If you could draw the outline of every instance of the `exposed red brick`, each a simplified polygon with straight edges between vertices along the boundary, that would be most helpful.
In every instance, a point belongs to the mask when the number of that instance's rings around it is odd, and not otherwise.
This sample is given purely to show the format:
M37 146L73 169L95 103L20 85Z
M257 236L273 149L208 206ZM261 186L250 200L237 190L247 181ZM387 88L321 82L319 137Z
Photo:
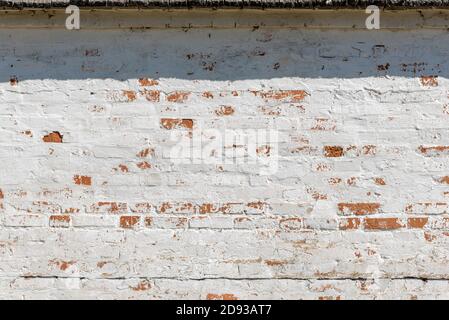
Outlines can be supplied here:
M159 102L160 100L160 91L156 90L144 90L142 93L145 97L147 101L152 102Z
M149 156L150 155L154 155L154 149L152 148L146 148L142 150L137 154L137 157L141 158L145 158Z
M73 179L75 183L75 184L80 185L91 186L92 182L92 181L91 177L87 176L85 176L75 175Z
M420 203L410 204L405 207L405 211L408 213L417 213L422 214L435 213L442 214L449 213L448 210L448 203L444 202L422 202L424 203Z
M190 92L185 92L177 91L170 93L167 97L167 101L172 102L181 103L186 101L190 95Z
M445 154L449 154L449 146L434 146L428 147L420 146L419 149L420 152L425 155L434 155Z
M121 171L125 173L129 172L129 170L127 166L125 165L121 164L118 166Z
M306 190L308 194L310 194L314 200L324 200L328 199L328 196L325 194L321 193L313 188L309 187Z
M155 211L155 206L150 203L146 202L135 203L131 208L131 211L137 213L151 213Z
M357 178L355 177L351 177L347 179L346 182L349 186L355 186L357 181Z
M432 242L437 239L436 235L433 234L429 232L424 232L424 236L425 240L429 242Z
M385 180L382 178L374 178L374 180L375 184L380 185L386 185Z
M377 148L375 145L366 145L362 147L362 154L367 155L374 155L376 154Z
M210 203L205 203L199 206L199 213L202 214L207 214L215 212L217 212L217 207Z
M144 161L142 162L137 163L137 167L143 170L148 169L152 168L151 167L151 166L148 162Z
M231 106L221 106L221 107L216 110L215 109L215 114L219 116L228 116L234 114L234 108Z
M218 294L208 293L206 299L209 300L238 300L238 298L233 294Z
M164 213L168 210L166 209L170 209L172 208L172 204L171 204L167 202L163 203L162 203L158 210L160 213Z
M364 224L364 228L368 230L391 230L398 229L403 227L403 225L399 219L397 218L365 218Z
M259 96L265 99L280 100L288 100L292 102L298 102L303 101L306 96L308 95L306 91L302 90L281 90L277 91L252 91L254 95Z
M324 152L326 157L342 157L344 153L344 149L340 146L324 146Z
M192 129L193 127L193 120L191 119L178 119L166 118L162 118L160 122L163 128L170 130L173 129L177 128L181 128Z
M380 203L339 203L338 205L338 209L340 213L345 214L349 214L362 215L373 214L377 213L380 207Z
M145 78L141 78L137 81L139 81L140 86L154 86L159 84L159 82L157 80Z
M118 213L123 213L127 212L127 205L126 203L108 202L97 202L99 203L93 205L92 207L92 211L95 212L105 212L117 214Z
M54 216L50 216L50 220L54 221L63 222L67 223L70 222L71 219L70 216L66 215L52 215Z
M329 164L325 163L318 163L314 165L316 171L321 172L331 171L332 169L332 168Z
M170 218L170 222L174 224L177 228L184 228L188 226L189 219L185 217L173 217L175 218ZM198 218L202 218L204 217L200 217Z
M4 199L4 195L2 189L0 189L0 199Z
M63 213L68 214L79 213L80 211L80 209L78 208L68 208L64 209Z
M150 227L152 226L154 221L153 222L153 217L145 217L144 222L145 227Z
M71 218L69 215L53 215L49 217L50 225L50 226L55 227L68 227L70 226Z
M193 204L188 202L184 203L177 203L163 202L158 208L157 206L157 211L160 213L178 213L191 214L196 213L196 208Z
M441 178L438 180L439 182L445 184L449 184L449 176L445 176Z
M432 75L430 76L421 76L420 80L422 85L424 86L428 86L433 87L438 86L438 76Z
M214 96L211 92L207 91L205 92L203 92L202 96L209 99L213 99L214 97Z
M282 109L278 106L270 107L272 106L258 106L259 110L264 114L270 116L277 116L281 115Z
M126 97L129 102L134 101L137 99L137 95L135 91L129 90L123 90L122 93Z
M68 268L76 263L76 261L67 261L55 259L49 261L50 265L54 265L58 267L61 271L66 271Z
M331 119L321 118L316 118L315 121L316 121L314 126L311 127L311 130L320 131L333 131L337 128L336 127L335 121L329 120Z
M331 185L336 185L341 183L342 181L342 179L337 177L333 177L328 179L328 183Z
M47 143L62 143L63 141L63 135L61 135L58 131L54 131L54 132L48 134L43 137L42 140Z
M219 212L223 214L230 214L240 212L245 205L245 204L242 203L224 203L220 205L220 206L217 210L217 212ZM252 208L258 210L263 210L258 206L260 206L259 202L254 202L246 204L247 208ZM246 212L245 208L242 210Z
M407 223L408 228L423 228L428 222L428 217L421 217L419 218L408 218Z
M267 203L265 202L260 201L257 201L248 203L247 204L248 207L260 210L264 210L267 206Z
M269 260L265 260L264 263L269 266L281 266L289 263L287 262L289 261L284 260L270 259Z
M127 229L131 229L135 227L139 222L140 221L140 217L138 216L121 216L120 219L120 227Z

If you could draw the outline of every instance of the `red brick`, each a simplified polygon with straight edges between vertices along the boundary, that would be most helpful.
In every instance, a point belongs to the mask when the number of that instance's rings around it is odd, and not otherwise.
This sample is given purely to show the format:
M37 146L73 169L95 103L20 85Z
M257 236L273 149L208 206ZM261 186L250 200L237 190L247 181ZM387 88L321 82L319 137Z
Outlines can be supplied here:
M399 219L397 218L366 218L364 222L364 228L368 230L393 230L398 229L403 227L403 225Z
M365 215L378 213L379 207L380 209L380 204L378 203L339 203L338 205L338 209L341 214Z
M341 157L344 155L344 151L343 147L339 146L324 146L324 153L325 157Z
M75 184L80 185L91 186L92 182L92 181L91 177L87 176L85 176L75 175L73 179L75 183Z
M55 131L53 132L48 134L43 137L42 140L47 143L62 143L63 141L63 135L58 132L59 131Z
M120 219L120 227L127 229L131 229L137 226L141 218L138 216L121 216Z
M194 121L191 119L176 119L166 118L162 118L160 122L162 127L168 130L179 128L181 128L192 129L193 127Z

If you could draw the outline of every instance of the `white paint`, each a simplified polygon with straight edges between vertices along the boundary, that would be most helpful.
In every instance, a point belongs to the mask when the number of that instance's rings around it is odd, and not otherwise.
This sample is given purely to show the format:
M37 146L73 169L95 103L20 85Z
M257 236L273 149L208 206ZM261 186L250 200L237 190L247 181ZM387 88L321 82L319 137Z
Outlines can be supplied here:
M419 148L449 145L447 94L449 36L445 30L366 31L266 28L253 29L182 29L81 31L0 29L0 162L1 215L0 236L0 298L203 298L230 295L240 298L367 298L447 298L448 260L447 214L449 186L440 179L449 174L448 151ZM279 167L275 175L261 176L257 167L231 164L173 164L169 159L172 131L161 126L161 118L192 119L195 126L220 130L259 129L273 128L279 132ZM402 229L381 231L339 229L347 217L355 216L347 207L339 211L338 203L377 203L381 206L369 217L396 218ZM408 217L430 217L424 228L407 228ZM121 216L140 216L133 230L120 228ZM63 135L63 143L44 143L42 137L56 130ZM327 158L324 146L342 146L343 157ZM287 90L304 90L308 93L301 102L281 94ZM75 175L91 177L91 186L75 185ZM190 92L184 102L174 102L173 92ZM232 106L234 113L226 116L216 115L221 106ZM158 84L143 86L137 81L142 77L157 80ZM69 212L70 223L49 218ZM159 91L159 101L149 94L149 90ZM12 85L9 80L16 75L19 83ZM190 128L181 128L188 136Z

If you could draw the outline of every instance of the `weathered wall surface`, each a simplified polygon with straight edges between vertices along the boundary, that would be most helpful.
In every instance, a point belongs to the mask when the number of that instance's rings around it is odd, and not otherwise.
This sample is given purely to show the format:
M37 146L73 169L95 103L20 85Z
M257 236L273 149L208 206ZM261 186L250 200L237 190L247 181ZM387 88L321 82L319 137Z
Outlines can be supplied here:
M74 31L30 27L0 28L0 298L184 298L215 299L275 298L280 299L427 298L448 298L449 258L449 121L448 74L449 35L444 28L401 30L324 29L265 27L243 28L180 28L84 30ZM262 175L257 165L230 163L178 163L169 156L174 144L170 137L175 130L191 140L198 129L276 129L280 143L258 147L259 156L276 161L277 171ZM229 144L224 149L239 149L241 145Z

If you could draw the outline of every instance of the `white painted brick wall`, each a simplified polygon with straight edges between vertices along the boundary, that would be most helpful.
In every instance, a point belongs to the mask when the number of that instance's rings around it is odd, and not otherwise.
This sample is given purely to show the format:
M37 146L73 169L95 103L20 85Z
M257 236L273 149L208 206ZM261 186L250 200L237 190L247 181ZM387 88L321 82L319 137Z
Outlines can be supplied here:
M263 27L259 28L172 28L95 30L95 24L73 33L60 28L0 27L0 298L105 298L269 299L448 298L449 212L449 126L448 69L449 36L444 28L396 29L387 25L377 32L360 29ZM175 164L169 157L172 146L171 133L180 129L188 138L198 129L271 129L279 131L279 144L269 151L278 154L278 171L270 175L260 175L258 166L231 164ZM332 23L341 24L345 16L338 15ZM275 21L267 12L266 22Z

